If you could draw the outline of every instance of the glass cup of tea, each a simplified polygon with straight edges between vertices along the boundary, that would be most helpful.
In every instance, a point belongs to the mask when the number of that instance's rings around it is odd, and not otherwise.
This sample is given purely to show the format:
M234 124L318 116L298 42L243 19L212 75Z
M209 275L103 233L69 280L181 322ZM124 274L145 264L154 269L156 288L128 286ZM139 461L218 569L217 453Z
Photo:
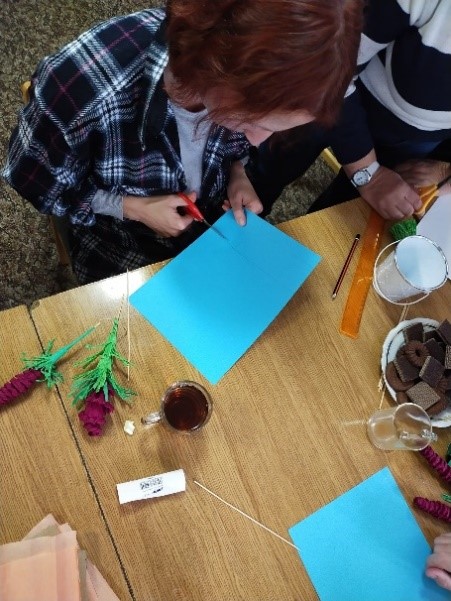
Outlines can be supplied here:
M141 422L145 425L149 425L161 422L170 429L183 433L191 433L199 431L207 423L211 416L212 410L212 401L208 392L198 383L191 381L178 381L169 386L164 393L161 399L159 410L151 413L141 419Z
M378 448L384 450L422 450L432 442L437 440L437 436L432 430L432 424L430 418L424 409L417 404L408 402L391 408L377 411L371 416L367 423L367 430L370 441Z

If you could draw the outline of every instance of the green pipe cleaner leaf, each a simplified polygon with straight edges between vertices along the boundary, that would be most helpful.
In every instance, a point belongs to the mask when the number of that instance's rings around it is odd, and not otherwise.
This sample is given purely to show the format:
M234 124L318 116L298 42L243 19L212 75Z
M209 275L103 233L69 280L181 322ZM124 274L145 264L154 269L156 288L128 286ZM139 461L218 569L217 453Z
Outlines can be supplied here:
M87 330L68 344L52 354L52 351L54 340L50 341L45 348L44 353L36 357L30 358L22 356L22 361L27 368L35 369L41 371L43 375L43 380L37 380L40 381L46 381L49 388L55 384L63 381L63 375L56 370L56 364L70 349L93 331L96 326L93 326Z
M118 396L123 400L130 403L130 397L136 394L133 390L127 388L120 385L113 372L115 359L120 362L125 366L129 366L130 362L116 350L119 319L115 318L113 321L113 326L104 344L102 345L88 346L88 348L98 348L98 351L82 360L74 364L81 367L86 370L78 374L74 377L72 389L70 394L73 398L72 405L76 406L81 404L89 394L103 390L105 398L108 402L108 387L111 387Z

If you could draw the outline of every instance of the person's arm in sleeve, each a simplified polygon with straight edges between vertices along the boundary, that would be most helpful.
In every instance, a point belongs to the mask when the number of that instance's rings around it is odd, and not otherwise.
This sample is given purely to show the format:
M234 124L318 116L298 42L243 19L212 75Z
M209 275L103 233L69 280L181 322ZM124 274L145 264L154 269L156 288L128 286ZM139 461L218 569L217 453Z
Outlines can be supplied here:
M92 225L95 220L90 204L97 191L90 172L89 140L88 135L79 134L76 147L68 143L66 133L47 115L48 111L42 111L32 92L31 100L21 111L18 124L11 137L6 165L3 171L3 177L22 197L31 202L38 211L59 216L68 215L73 223Z
M49 118L46 111L41 110L34 96L21 112L18 125L12 134L6 166L3 171L3 177L22 197L31 202L39 212L60 216L67 215L73 223L89 226L95 224L95 214L109 215L121 219L125 218L141 222L161 236L178 236L192 223L192 217L188 215L182 216L176 210L185 203L176 195L167 195L154 197L121 196L112 192L99 189L95 184L91 166L93 159L90 143L90 129L84 126L69 135L55 124L56 119Z
M368 167L377 161L372 136L367 122L365 110L360 100L359 93L353 82L349 87L338 123L332 130L331 143L332 150L350 179L360 169ZM383 3L378 0L370 0L365 17L365 27L361 39L358 57L357 76L377 53L384 48L403 31L410 26L409 15L402 10L396 0L391 0ZM387 219L400 219L411 214L421 206L421 201L416 191L403 180L401 176L390 169L381 166L367 185L359 187L356 193L363 197L371 206Z

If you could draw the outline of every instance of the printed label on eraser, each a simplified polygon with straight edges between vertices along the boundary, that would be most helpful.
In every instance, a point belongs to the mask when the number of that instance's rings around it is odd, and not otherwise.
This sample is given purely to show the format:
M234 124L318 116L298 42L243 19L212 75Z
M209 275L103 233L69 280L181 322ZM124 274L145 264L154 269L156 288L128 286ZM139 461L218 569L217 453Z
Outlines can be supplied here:
M122 504L133 501L159 497L185 491L186 489L186 479L183 469L177 470L136 480L123 483L117 484L117 490L120 504Z

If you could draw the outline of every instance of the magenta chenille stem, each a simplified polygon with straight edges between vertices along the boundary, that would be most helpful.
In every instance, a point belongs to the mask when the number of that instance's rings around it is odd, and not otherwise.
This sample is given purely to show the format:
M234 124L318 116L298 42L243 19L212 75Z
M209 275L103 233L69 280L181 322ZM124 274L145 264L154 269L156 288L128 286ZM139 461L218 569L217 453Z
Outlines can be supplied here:
M451 482L451 467L447 464L445 460L440 457L429 445L419 452L427 461L432 468L438 473L445 482Z
M432 501L428 499L420 497L415 497L413 502L414 506L431 515L434 517L446 522L451 523L451 507L439 501Z
M38 379L44 377L40 370L29 368L16 375L3 385L0 389L0 406L8 404L29 390Z

